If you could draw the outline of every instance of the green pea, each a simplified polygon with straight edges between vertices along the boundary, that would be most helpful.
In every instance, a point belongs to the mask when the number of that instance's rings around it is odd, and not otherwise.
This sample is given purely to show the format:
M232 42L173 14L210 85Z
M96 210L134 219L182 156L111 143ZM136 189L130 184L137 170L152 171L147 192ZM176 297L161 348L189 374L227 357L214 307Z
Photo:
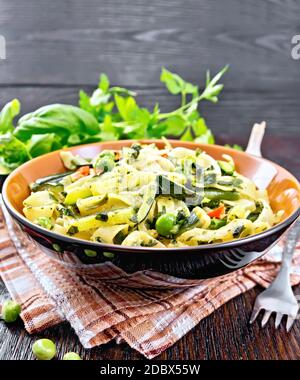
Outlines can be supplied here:
M58 252L62 252L62 247L61 249L60 245L55 243L55 244L52 245L53 249Z
M39 361L40 360L51 360L56 354L56 347L53 341L52 341L48 339L38 339L33 345L32 349L33 353Z
M97 252L93 250L87 249L85 249L84 252L86 255L86 256L91 257L95 257L97 256Z
M176 215L171 213L165 213L158 218L155 225L156 229L160 236L161 235L167 237L177 232L178 228L178 226L176 226Z
M52 222L50 218L48 217L39 217L35 222L42 227L47 229L50 230L52 229Z
M3 303L1 312L2 314L2 318L5 322L12 323L10 322L15 322L19 316L21 312L21 307L19 304L12 300L7 300Z
M105 257L110 259L114 258L114 253L108 252L103 252L103 256L105 256Z
M115 164L114 159L114 153L110 151L103 151L96 159L94 164L94 168L101 171L106 172L110 171L114 168Z
M63 360L82 360L80 356L77 353L73 352L69 352L67 353L63 356Z

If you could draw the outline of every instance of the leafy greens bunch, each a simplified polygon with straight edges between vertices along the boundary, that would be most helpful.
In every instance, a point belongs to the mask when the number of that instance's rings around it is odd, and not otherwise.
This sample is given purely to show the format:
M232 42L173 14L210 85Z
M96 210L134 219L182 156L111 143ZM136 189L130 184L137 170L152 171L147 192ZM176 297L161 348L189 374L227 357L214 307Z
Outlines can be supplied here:
M145 108L140 107L136 101L134 92L118 87L110 87L110 83L108 77L104 74L101 75L98 87L91 96L81 90L79 104L81 108L94 115L97 119L99 123L101 131L99 135L101 140L133 139L148 138L160 138L163 136L170 136L183 139L181 140L194 141L209 143L214 143L214 138L212 133L207 127L204 118L200 116L198 109L198 105L201 100L207 100L216 103L218 100L218 96L224 86L218 83L222 76L227 70L227 65L211 80L209 71L207 73L205 89L200 93L199 87L186 81L178 75L163 68L161 74L160 80L164 83L171 94L181 96L181 106L177 109L168 113L161 113L157 103L152 112Z
M124 139L160 138L164 136L170 136L186 141L192 141L208 143L214 143L214 138L204 119L198 111L199 102L205 100L216 103L224 85L218 82L227 70L227 66L212 78L207 71L205 87L201 92L199 87L186 81L182 77L163 68L160 78L170 93L181 97L181 104L179 108L167 113L161 113L157 103L151 111L138 105L136 99L136 93L124 88L111 86L108 78L105 74L101 74L98 87L90 96L81 89L79 96L79 107L63 104L53 104L42 107L21 117L14 128L14 119L20 112L20 103L16 98L5 105L0 114L0 173L4 174L8 173L26 161L46 153L65 147L94 142Z

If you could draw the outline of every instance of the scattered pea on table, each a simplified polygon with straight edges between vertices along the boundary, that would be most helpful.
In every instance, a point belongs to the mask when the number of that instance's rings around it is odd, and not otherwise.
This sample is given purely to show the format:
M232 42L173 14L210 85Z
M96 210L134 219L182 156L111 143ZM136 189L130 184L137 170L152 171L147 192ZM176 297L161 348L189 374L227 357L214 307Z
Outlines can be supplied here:
M3 302L1 310L1 316L4 321L8 323L15 322L19 316L21 312L21 306L16 302L12 300L7 300Z
M49 339L38 339L33 345L32 349L33 353L39 361L40 360L49 360L53 359L56 354L56 347L54 343L54 342Z
M77 353L73 352L69 352L67 353L63 356L63 360L82 360L80 356Z

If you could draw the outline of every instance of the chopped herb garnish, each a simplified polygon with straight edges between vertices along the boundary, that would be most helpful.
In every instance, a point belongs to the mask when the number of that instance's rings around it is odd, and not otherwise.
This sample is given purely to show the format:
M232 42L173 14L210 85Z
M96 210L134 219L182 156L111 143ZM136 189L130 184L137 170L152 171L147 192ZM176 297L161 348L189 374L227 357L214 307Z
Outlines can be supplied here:
M234 237L232 238L238 238L241 234L244 231L245 227L244 225L241 225L237 227L236 228L233 232L232 236Z
M220 201L218 200L211 200L207 199L202 202L202 206L204 207L208 207L212 209L216 208L220 205Z
M257 219L261 213L263 209L263 203L261 202L256 202L256 207L255 211L251 212L248 216L247 219L248 219L253 222L257 220Z
M114 244L121 244L125 238L127 236L121 231L119 231L115 236L113 240Z
M131 147L131 149L134 151L131 153L131 157L134 159L137 159L139 155L142 148L140 144L133 144Z
M182 211L184 210L179 210L179 212L177 214L176 218L176 222L177 224L181 224L185 221L186 221L187 218L184 212Z
M214 230L216 230L226 225L227 223L226 219L219 219L213 218L212 220L211 218L211 223L209 227L209 229Z
M95 217L96 220L102 221L106 222L108 220L108 216L107 212L100 212L102 213L97 213Z
M75 215L75 214L72 207L70 206L66 207L57 207L57 209L60 215L61 216L66 215L64 216L69 216L74 217Z
M76 226L72 226L68 229L67 233L70 235L73 235L79 232L78 227Z
M151 239L146 242L141 242L140 246L143 247L152 247L156 245L157 243L157 241L153 239L152 241Z

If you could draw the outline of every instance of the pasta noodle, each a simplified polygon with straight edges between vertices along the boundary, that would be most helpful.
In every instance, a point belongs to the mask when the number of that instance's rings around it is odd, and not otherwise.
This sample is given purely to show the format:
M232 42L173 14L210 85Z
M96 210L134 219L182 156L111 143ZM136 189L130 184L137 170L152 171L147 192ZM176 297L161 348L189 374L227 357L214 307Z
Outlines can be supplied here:
M31 222L57 233L101 243L160 248L165 247L180 247L223 242L241 238L264 231L280 221L281 212L275 214L270 206L267 192L258 190L253 182L236 171L233 159L226 154L219 162L205 152L178 147L173 149L168 141L163 149L158 149L155 144L143 145L136 143L117 152L108 150L101 152L96 158L80 160L69 152L61 152L61 158L67 168L73 168L71 172L39 179L31 185L31 194L24 202L24 214ZM85 166L77 166L75 162L84 162Z

